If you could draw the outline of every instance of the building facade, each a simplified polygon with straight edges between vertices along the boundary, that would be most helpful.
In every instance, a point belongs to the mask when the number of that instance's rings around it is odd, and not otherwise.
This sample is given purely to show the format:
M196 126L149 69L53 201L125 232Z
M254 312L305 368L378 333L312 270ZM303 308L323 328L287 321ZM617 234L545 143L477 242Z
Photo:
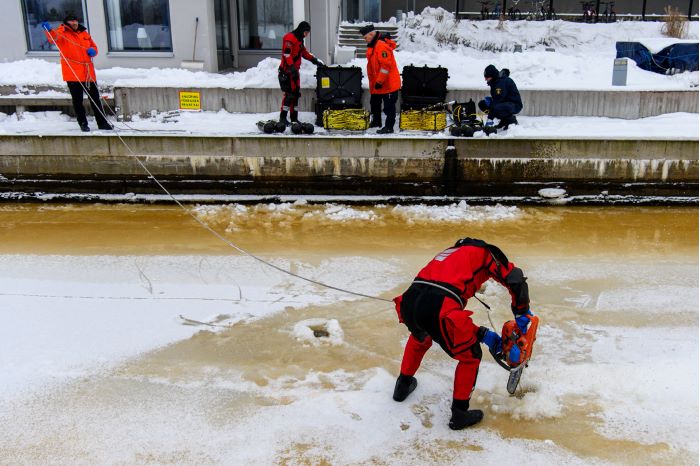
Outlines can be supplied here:
M89 30L99 49L99 54L94 60L97 67L177 68L185 61L201 62L205 71L219 71L250 68L267 56L280 57L282 36L301 21L306 20L312 24L312 34L307 40L307 47L323 60L329 63L335 44L337 27L341 17L340 0L3 0L8 27L0 29L0 60L18 60L28 58L58 59L58 52L45 36L40 23L48 20L55 28L68 13L75 14Z
M279 57L283 35L304 19L312 24L312 32L306 42L307 48L327 63L331 63L336 42L338 26L341 21L384 21L402 11L420 11L427 6L440 6L450 11L480 11L480 0L179 0L3 0L4 12L8 20L0 31L0 60L16 60L35 57L58 61L58 53L42 32L41 23L46 20L56 27L68 13L76 14L89 30L100 51L94 62L99 67L178 68L185 61L199 63L205 71L243 70L252 67L267 56ZM641 10L643 1L648 14L663 13L663 7L669 3L697 15L697 2L682 0L617 0L617 14ZM554 0L556 12L576 11L582 8L577 0Z

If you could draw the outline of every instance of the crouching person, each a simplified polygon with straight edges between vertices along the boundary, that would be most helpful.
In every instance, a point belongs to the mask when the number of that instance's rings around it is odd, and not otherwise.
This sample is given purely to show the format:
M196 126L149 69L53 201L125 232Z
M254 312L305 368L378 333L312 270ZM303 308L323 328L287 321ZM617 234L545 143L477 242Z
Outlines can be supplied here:
M515 83L509 76L509 71L504 68L501 72L493 65L488 65L484 71L484 77L490 88L490 96L486 97L478 103L480 110L488 114L488 119L486 125L487 128L493 126L493 118L500 119L496 129L508 129L509 125L518 124L515 115L521 111L523 107L520 94Z
M455 431L480 422L484 413L477 409L470 409L470 400L475 386L482 355L480 344L484 344L496 354L502 351L501 337L492 331L474 324L471 318L473 312L465 309L467 302L488 279L493 278L507 289L511 296L511 308L522 331L526 331L530 314L528 285L521 269L512 264L500 249L481 240L464 237L453 246L439 253L419 272L410 287L400 296L394 298L400 322L404 323L410 332L405 348L399 375L394 388L393 400L403 402L417 386L415 375L426 352L435 341L449 356L458 361L455 372L453 397L449 427Z
M86 28L80 24L78 18L73 15L68 15L61 24L55 30L47 20L41 24L50 42L59 48L61 59L62 76L68 87L72 97L73 106L80 128L84 132L90 131L83 103L84 92L87 91L98 128L102 130L113 130L112 126L105 118L96 82L95 70L92 58L98 54L97 47Z

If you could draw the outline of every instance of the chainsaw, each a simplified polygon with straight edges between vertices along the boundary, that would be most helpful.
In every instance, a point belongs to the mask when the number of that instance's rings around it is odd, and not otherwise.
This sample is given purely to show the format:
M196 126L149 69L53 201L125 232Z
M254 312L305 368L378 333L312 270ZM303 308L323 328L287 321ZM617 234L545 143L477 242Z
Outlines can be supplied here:
M498 364L510 373L507 385L507 392L514 395L525 367L527 367L532 354L533 347L536 339L536 335L539 323L539 318L534 315L526 315L530 319L530 323L527 332L523 335L515 320L511 320L504 323L501 336L502 340L502 351L496 354L492 349L490 352ZM518 347L519 351L517 360L511 360L511 350L514 346Z

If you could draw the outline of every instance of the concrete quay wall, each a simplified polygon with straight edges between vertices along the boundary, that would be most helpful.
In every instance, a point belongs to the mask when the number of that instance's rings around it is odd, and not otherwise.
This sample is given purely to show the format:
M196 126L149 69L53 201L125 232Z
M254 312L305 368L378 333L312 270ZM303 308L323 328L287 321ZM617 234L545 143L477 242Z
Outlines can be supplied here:
M698 113L698 90L678 91L643 91L625 90L603 91L568 90L521 90L524 107L521 115L532 116L594 116L633 119L678 112ZM232 112L257 113L276 112L280 106L282 94L278 89L260 88L235 89L213 88L114 88L115 101L120 115L127 119L136 114L147 115L152 111L163 112L179 109L179 91L200 91L202 110L217 111L222 109ZM487 94L488 88L449 90L447 99L463 102L471 99L477 102ZM303 89L299 104L300 111L314 111L314 101L315 93L313 89ZM369 108L369 92L365 91L363 95L364 108Z
M155 176L175 193L250 194L406 195L411 196L441 195L482 196L537 195L538 189L560 183L571 193L593 194L611 190L618 194L665 195L698 197L698 140L663 140L483 139L387 138L303 136L192 137L174 136L123 136L134 155L115 136L0 136L0 192L126 193L130 192L159 194L160 190L133 157L138 156Z

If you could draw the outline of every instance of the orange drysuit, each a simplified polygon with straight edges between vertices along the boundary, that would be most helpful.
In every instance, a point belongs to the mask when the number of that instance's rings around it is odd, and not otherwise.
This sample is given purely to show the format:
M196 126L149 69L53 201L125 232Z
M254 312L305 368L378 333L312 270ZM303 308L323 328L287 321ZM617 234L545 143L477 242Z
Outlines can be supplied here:
M87 53L87 49L91 47L98 51L97 46L84 26L79 25L77 32L65 24L62 24L55 29L45 32L51 43L56 42L61 53L61 63L63 80L67 82L87 82L96 80L95 70L91 59Z
M367 52L367 73L369 81L370 94L386 94L398 91L401 87L401 83L400 74L394 58L393 51L396 47L396 43L391 39L383 36L379 38L379 32L373 42L368 45ZM381 86L378 90L376 87L377 83Z

